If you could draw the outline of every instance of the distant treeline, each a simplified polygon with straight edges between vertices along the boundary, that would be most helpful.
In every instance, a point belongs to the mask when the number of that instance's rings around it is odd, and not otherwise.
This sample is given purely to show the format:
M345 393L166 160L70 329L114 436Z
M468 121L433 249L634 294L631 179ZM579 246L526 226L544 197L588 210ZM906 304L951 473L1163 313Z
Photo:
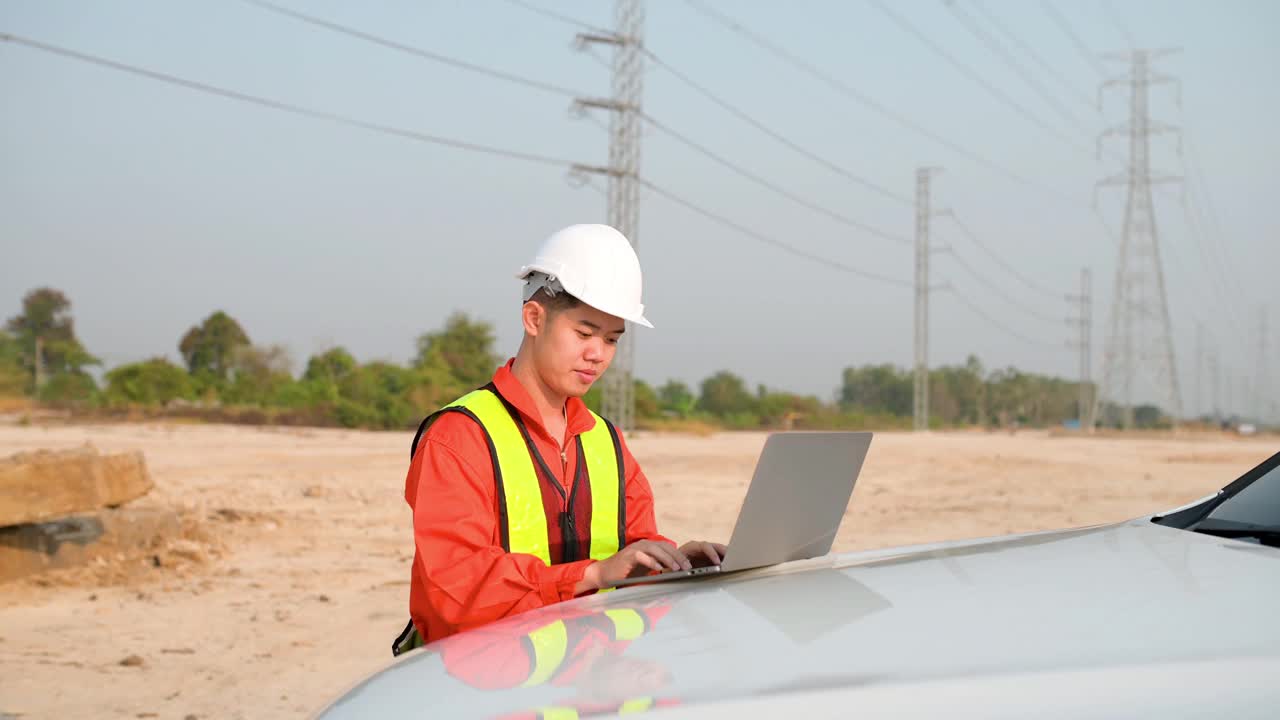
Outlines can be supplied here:
M194 416L216 420L390 429L413 428L422 417L488 380L501 359L495 352L493 327L458 312L442 328L419 336L415 355L407 365L381 361L360 363L341 346L310 356L300 377L292 375L290 358L282 347L255 345L241 324L221 310L213 313L176 340L181 364L160 357L110 368L98 383L86 368L102 365L76 338L69 299L60 291L42 287L24 296L22 314L10 319L0 334L0 395L27 395L45 403L92 413ZM829 400L758 386L753 390L743 378L728 370L717 372L694 388L673 379L657 387L635 379L636 418L639 426L745 429L840 429L909 427L912 417L914 375L908 370L885 364L844 369L836 397ZM932 426L1049 426L1075 420L1080 386L1074 381L1026 373L1013 368L988 370L972 355L964 365L935 368L930 373L930 418ZM1158 408L1142 406L1135 410L1140 427L1163 424ZM586 398L588 406L599 407L599 389L593 389Z

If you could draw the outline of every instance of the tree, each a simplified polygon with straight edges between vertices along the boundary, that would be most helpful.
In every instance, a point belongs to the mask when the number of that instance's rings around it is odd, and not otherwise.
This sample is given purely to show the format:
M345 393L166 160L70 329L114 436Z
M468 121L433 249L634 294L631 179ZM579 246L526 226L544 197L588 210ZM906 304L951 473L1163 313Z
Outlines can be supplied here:
M762 385L758 388L756 408L762 425L790 430L796 420L820 416L823 404L814 396L803 396L785 392L770 391Z
M357 363L353 357L346 349L339 346L335 347L309 358L303 377L304 381L316 381L339 382L357 369Z
M29 380L28 373L23 369L21 348L17 340L6 331L0 329L0 397L23 395L27 389Z
M930 415L946 423L976 424L984 421L984 381L982 365L976 357L971 355L963 366L946 366L930 371Z
M369 426L387 429L403 428L412 426L422 419L420 412L409 399L417 377L414 370L385 362L372 362L361 366L340 381L340 399L337 409L337 416L340 423L346 426Z
M206 373L220 381L228 379L238 350L251 346L250 338L237 321L219 309L209 316L198 325L191 328L181 338L178 347L191 375Z
M840 403L844 409L901 416L911 415L913 408L913 384L911 374L887 364L857 368L846 368L843 372Z
M93 400L97 389L96 381L87 373L79 371L75 372L62 372L51 376L39 390L36 396L40 401L50 403L79 405Z
M464 313L455 313L448 320L444 329L423 334L417 339L417 354L413 364L417 368L435 367L444 369L463 391L479 387L489 382L499 361L493 349L495 339L492 325L483 321L473 321Z
M642 380L636 379L633 384L634 417L645 419L655 418L659 416L659 399L652 387Z
M75 335L70 301L63 292L44 286L31 291L24 296L22 313L9 319L7 326L18 346L21 365L32 378L29 388L34 389L37 343L41 344L42 368L49 379L64 373L83 374L83 367L101 364L99 360L87 352ZM84 387L84 381L77 380L70 383L77 387Z
M754 397L747 391L744 380L725 369L702 381L699 405L703 410L723 418L735 414L749 413L753 408Z
M294 380L290 371L291 362L287 350L279 345L265 347L243 346L237 348L231 361L232 380L226 389L224 399L231 402L262 406L270 406L278 394L284 391Z
M685 383L673 379L668 381L657 391L660 410L664 413L672 414L682 418L688 418L693 412L697 402L697 398Z
M195 388L190 375L182 368L163 358L154 358L147 361L120 366L106 373L105 377L106 383L105 396L109 403L133 403L153 406L166 404L175 399L192 399L195 395Z

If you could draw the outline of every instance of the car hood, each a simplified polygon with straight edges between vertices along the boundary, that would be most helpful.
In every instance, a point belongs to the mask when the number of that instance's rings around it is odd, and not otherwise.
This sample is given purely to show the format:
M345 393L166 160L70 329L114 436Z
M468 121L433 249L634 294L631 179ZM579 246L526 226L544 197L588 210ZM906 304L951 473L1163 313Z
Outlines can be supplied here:
M357 685L322 713L323 718L414 717L428 713L445 717L580 716L646 709L667 713L734 716L748 699L753 707L828 716L857 708L935 714L963 707L984 715L1066 712L1077 716L1109 716L1119 706L1097 703L1125 691L1134 697L1134 714L1166 705L1176 716L1194 708L1246 712L1259 692L1273 710L1280 692L1280 613L1280 549L1158 526L1145 519L1115 525L828 557L719 577L628 588L552 606L445 639L404 657ZM1225 695L1243 707L1208 704ZM1044 693L1059 699L1046 709Z

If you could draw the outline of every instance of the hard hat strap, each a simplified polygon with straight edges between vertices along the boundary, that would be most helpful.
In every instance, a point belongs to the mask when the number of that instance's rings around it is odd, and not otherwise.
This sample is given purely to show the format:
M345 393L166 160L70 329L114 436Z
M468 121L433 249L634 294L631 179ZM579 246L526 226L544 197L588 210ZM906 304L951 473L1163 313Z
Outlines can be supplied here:
M559 292L564 292L564 288L559 279L542 272L535 271L529 274L523 290L523 301L527 302L540 290L545 290L550 297L555 297Z

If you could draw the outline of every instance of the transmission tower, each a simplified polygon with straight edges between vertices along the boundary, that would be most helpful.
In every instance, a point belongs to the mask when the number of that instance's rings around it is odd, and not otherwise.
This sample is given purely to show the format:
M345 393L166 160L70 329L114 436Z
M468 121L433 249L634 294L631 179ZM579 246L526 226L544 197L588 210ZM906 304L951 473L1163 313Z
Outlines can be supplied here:
M1068 318L1068 323L1076 326L1079 333L1078 339L1067 343L1071 346L1080 350L1079 365L1080 378L1079 383L1078 414L1081 430L1085 432L1092 432L1094 427L1096 406L1094 399L1091 375L1092 341L1092 287L1091 272L1089 268L1081 268L1081 289L1079 294L1066 294L1067 301L1078 304L1077 314Z
M1104 357L1101 397L1121 406L1123 427L1130 428L1133 424L1136 385L1140 374L1175 422L1182 417L1182 404L1151 190L1153 184L1181 181L1178 177L1150 174L1149 139L1152 134L1179 132L1176 128L1151 120L1148 111L1148 91L1152 85L1176 82L1172 77L1151 71L1150 61L1177 51L1172 49L1140 50L1108 55L1108 59L1128 61L1130 73L1106 81L1099 90L1099 102L1106 87L1128 85L1130 96L1128 124L1109 128L1098 138L1099 155L1104 138L1117 134L1128 137L1129 153L1128 170L1099 182L1098 187L1123 185L1128 189L1116 272L1109 330Z
M1208 356L1209 376L1209 380L1211 391L1211 409L1210 413L1215 424L1220 424L1222 419L1221 408L1221 375L1217 352L1211 350Z
M1228 419L1233 418L1235 414L1234 409L1234 402L1232 388L1234 377L1230 368L1225 368L1224 373L1223 385L1224 391L1224 416Z
M645 11L643 0L615 0L615 32L611 34L586 33L577 35L577 45L582 49L598 43L613 47L612 74L612 99L582 98L575 100L574 107L581 113L593 108L611 111L610 125L609 166L573 165L572 172L579 174L604 174L607 178L607 222L626 236L638 252L640 130L643 71L643 28ZM635 335L630 328L620 342L610 369L603 378L603 414L626 431L634 428L634 357Z
M1255 378L1253 391L1254 407L1253 420L1258 423L1262 423L1268 410L1268 397L1269 391L1267 375L1269 371L1269 366L1267 362L1268 340L1268 328L1266 306L1261 306L1259 311Z
M1203 376L1204 372L1205 349L1204 344L1204 327L1202 323L1196 322L1196 348L1195 393L1194 397L1195 413L1197 418L1203 417L1206 413L1203 390L1204 384Z
M929 292L929 258L932 251L930 245L930 223L933 213L931 209L930 186L932 176L940 168L922 167L916 170L915 281L914 350L913 429L919 431L928 430L929 396L928 338Z

